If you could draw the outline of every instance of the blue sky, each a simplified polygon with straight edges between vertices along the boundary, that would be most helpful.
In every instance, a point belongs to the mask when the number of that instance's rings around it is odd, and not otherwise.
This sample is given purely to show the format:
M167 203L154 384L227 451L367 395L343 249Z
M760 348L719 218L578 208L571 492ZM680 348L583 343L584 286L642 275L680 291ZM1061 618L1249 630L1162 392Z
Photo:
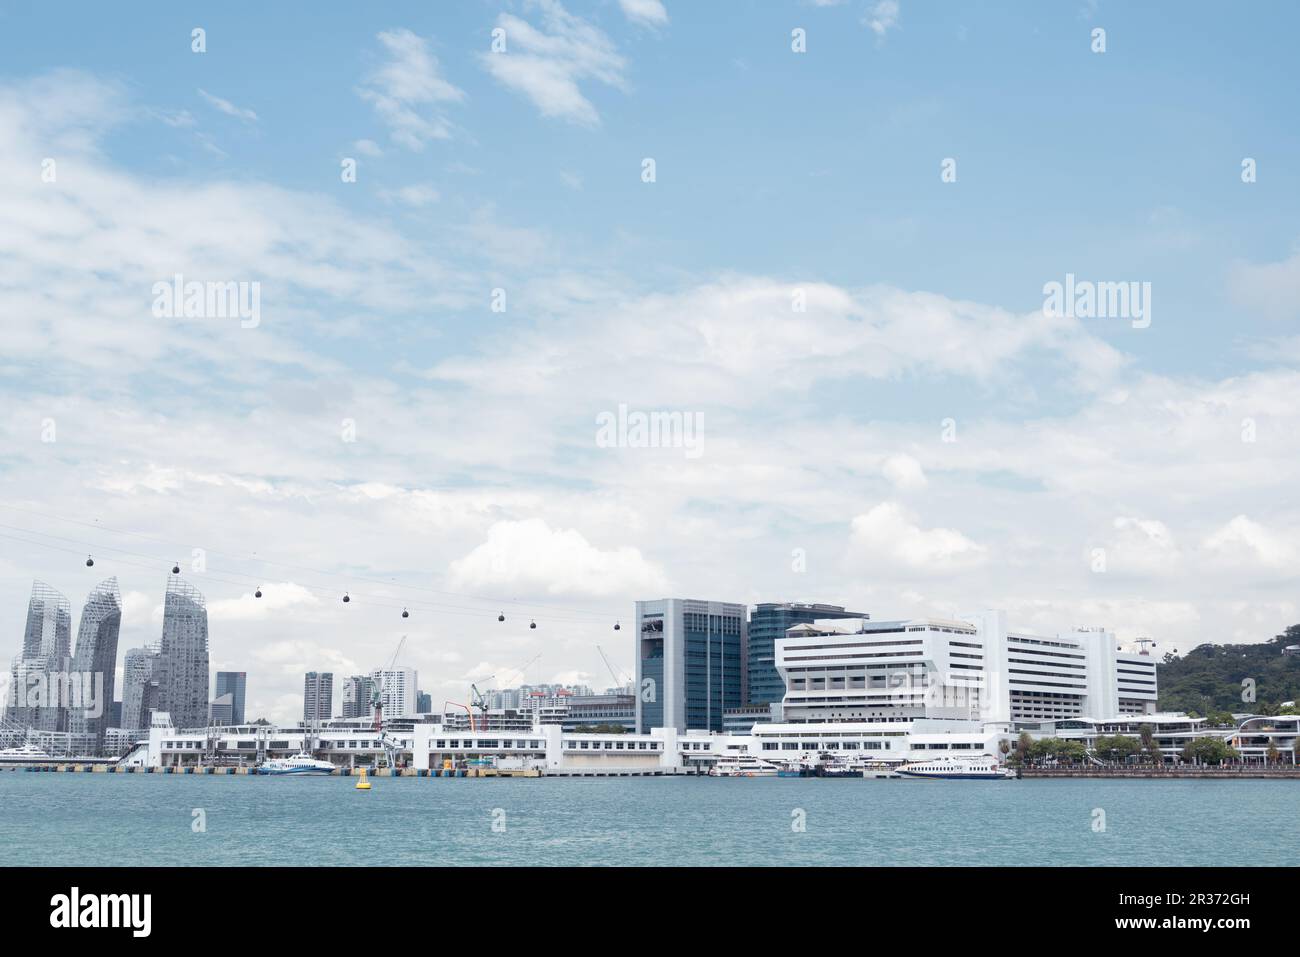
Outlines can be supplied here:
M0 500L17 526L117 546L68 518L142 536L130 550L168 555L199 540L228 556L225 582L210 572L215 664L264 673L263 709L288 713L301 670L373 667L397 624L342 622L321 596L366 576L391 583L374 614L428 590L521 602L568 624L531 677L603 680L593 644L633 600L668 592L727 600L835 600L886 616L998 604L1032 628L1094 623L1187 646L1202 640L1261 640L1295 620L1295 511L1300 207L1294 5L1060 3L486 2L450 4L78 7L74 15L33 5L0 7L0 153L9 195L0 207L0 308L10 336L0 359ZM150 324L149 286L174 275L262 283L262 324ZM414 665L449 692L531 651L539 636L441 627L413 645ZM592 442L594 416L622 404L703 415L707 452L692 462L669 450L605 449ZM1152 283L1151 328L1114 318L1052 323L1042 317L1043 285L1065 276ZM0 596L16 636L29 580L40 573L77 602L88 586L58 555L0 539ZM151 638L162 585L123 565L136 642ZM283 604L250 605L248 583L274 579L266 558L313 570L281 577ZM492 288L508 291L507 313L487 309ZM794 548L808 550L810 570L791 576ZM57 183L38 181L45 157L59 161ZM937 440L944 418L958 422L959 442ZM58 442L35 439L45 418L58 422ZM359 442L338 441L343 419L358 422ZM1103 576L1088 569L1097 547L1112 559ZM1242 158L1257 160L1258 182L1241 182ZM811 296L808 313L789 312L794 290ZM340 180L343 158L358 160L357 182ZM491 53L493 27L506 29L507 52ZM956 159L957 182L940 182L940 162ZM206 30L207 53L190 51L193 27ZM806 29L807 53L791 52L792 29ZM656 160L656 182L641 182L643 158ZM1089 49L1094 28L1106 30L1106 52Z

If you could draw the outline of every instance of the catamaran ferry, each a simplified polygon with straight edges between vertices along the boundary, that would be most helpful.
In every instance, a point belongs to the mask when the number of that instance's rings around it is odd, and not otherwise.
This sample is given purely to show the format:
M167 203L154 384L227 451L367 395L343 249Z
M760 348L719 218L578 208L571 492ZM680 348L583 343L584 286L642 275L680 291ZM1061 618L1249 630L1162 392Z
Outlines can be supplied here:
M725 756L717 761L713 767L707 773L711 776L748 777L777 777L783 768L778 764L758 758L743 756Z
M315 759L309 754L303 752L288 758L268 760L256 768L256 773L266 775L329 775L335 770L334 765L329 762Z
M901 776L919 778L980 780L1004 780L1016 778L1016 770L999 765L995 759L986 756L978 758L942 758L921 762L907 762L899 766L895 772Z

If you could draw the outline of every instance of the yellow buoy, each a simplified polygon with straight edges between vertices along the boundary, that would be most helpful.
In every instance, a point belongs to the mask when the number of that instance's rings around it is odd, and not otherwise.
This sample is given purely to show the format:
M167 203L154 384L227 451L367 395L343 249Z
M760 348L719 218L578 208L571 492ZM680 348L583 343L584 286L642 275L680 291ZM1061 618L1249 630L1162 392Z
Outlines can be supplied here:
M360 768L360 777L355 786L355 789L360 790L371 790L371 784L367 777L367 770L364 768Z

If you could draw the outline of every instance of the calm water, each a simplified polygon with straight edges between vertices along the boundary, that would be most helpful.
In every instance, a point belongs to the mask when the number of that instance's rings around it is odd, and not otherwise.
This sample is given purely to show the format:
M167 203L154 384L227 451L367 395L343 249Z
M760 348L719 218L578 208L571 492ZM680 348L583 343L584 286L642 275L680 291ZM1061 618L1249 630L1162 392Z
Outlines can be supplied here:
M687 778L611 779L376 779L371 793L355 792L352 779L2 773L0 777L0 842L7 864L82 865L347 865L628 864L651 865L1293 865L1300 859L1300 781L1040 781L976 782ZM206 810L206 834L192 831L193 810ZM1094 809L1105 811L1105 832L1093 831ZM791 826L799 809L806 815L806 831L796 833ZM493 831L494 809L504 811L504 832Z

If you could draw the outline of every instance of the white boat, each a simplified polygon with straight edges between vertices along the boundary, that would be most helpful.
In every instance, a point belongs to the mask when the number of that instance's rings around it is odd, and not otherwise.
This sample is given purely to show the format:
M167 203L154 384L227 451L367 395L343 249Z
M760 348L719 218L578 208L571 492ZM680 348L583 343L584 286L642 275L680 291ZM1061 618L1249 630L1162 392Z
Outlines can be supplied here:
M53 760L50 754L35 746L29 744L15 747L0 749L0 762L17 762L30 761Z
M967 780L1004 780L1016 778L1016 770L1000 765L995 758L986 755L976 758L956 758L946 757L920 762L906 762L897 768L897 774L907 777L922 778Z
M707 772L710 776L733 777L775 777L781 770L781 766L769 761L758 758L745 756L726 756L719 759L713 767Z
M315 759L309 754L303 752L287 758L267 760L256 768L256 773L266 775L329 775L335 770L335 766L329 762Z

